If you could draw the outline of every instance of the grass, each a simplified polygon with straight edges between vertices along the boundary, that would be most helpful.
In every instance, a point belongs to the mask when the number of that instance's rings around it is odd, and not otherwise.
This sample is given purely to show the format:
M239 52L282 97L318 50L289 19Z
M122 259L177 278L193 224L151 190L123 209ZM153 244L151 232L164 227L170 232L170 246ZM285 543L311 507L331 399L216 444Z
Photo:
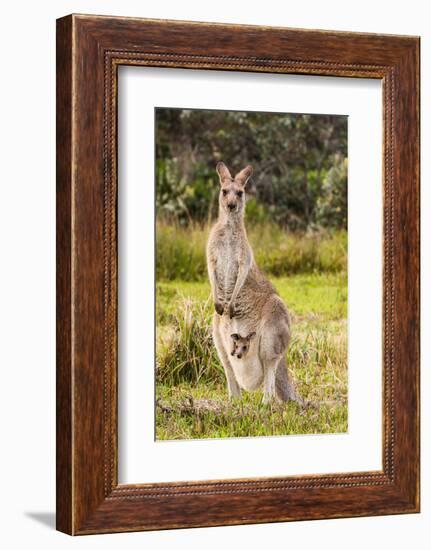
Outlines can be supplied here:
M301 274L288 277L269 277L296 319L307 318L311 320L315 317L324 320L339 320L347 317L347 276L345 272L339 273L315 274ZM158 327L171 323L177 318L179 303L184 299L203 303L210 299L210 282L206 281L162 281L157 283L156 315ZM209 315L212 314L212 304L209 310Z
M159 327L157 333L157 351L156 366L157 380L169 386L174 386L184 382L198 385L202 383L209 384L222 381L224 376L223 368L220 364L212 340L210 323L212 310L211 304L208 299L204 302L183 298L174 304L171 314L171 324L163 328Z
M263 405L259 393L244 393L242 399L229 403L225 400L225 386L216 385L196 387L187 385L177 387L159 386L158 391L158 401L156 421L157 429L157 439L163 440L260 436L297 434L330 433L347 431L347 410L346 406L334 407L330 402L316 407L310 406L302 407L293 402L283 405Z
M248 236L257 264L266 274L278 277L302 273L306 274L321 273L338 273L346 271L347 232L343 231L328 233L314 233L307 235L292 234L271 223L248 227ZM157 240L156 274L158 281L165 280L197 281L206 280L207 274L205 252L209 229L209 225L201 226L183 227L179 225L171 225L159 221L156 228Z
M293 322L292 339L288 352L287 363L302 398L308 403L304 407L295 403L263 405L261 392L243 393L242 400L229 403L227 399L225 377L212 343L210 326L213 309L208 281L158 281L157 288L156 314L157 318L156 439L181 439L345 432L347 427L347 280L345 270L326 273L304 273L270 278L291 311Z

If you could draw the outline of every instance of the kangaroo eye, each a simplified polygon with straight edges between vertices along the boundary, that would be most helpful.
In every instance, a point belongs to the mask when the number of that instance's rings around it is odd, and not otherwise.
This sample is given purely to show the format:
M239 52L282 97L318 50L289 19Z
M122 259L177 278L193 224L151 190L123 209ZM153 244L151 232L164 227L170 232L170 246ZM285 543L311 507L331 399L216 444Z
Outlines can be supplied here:
M243 193L243 191L238 191L237 194L238 197L242 197Z
M222 190L223 196L226 196L228 192L226 191L228 190L224 189Z

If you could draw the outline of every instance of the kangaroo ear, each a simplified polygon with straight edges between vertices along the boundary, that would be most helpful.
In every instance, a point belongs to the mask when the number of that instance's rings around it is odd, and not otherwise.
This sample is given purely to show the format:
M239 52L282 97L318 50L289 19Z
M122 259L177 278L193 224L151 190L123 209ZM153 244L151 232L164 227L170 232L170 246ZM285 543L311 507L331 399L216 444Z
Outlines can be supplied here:
M236 341L240 338L240 335L237 333L233 333L235 334L231 334L231 338Z
M257 332L252 332L247 336L247 340L249 340L249 341L255 337L256 333Z
M232 177L226 165L221 161L217 163L216 170L219 176L220 180L221 181L225 179L232 179Z
M248 180L251 176L253 172L253 169L251 165L247 165L244 169L239 172L235 177L235 180L244 186L246 185Z

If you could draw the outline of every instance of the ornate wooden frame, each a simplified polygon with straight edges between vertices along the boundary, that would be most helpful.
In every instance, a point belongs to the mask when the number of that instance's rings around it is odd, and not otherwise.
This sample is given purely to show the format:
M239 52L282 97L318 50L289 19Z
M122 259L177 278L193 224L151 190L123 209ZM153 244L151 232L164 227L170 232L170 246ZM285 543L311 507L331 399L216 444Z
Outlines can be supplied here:
M107 17L72 15L57 20L57 529L70 534L79 534L388 514L419 512L419 38L414 37ZM117 343L116 158L116 114L117 67L124 64L273 73L286 73L375 78L383 80L384 167L383 364L383 471L337 474L198 482L119 485L117 477Z

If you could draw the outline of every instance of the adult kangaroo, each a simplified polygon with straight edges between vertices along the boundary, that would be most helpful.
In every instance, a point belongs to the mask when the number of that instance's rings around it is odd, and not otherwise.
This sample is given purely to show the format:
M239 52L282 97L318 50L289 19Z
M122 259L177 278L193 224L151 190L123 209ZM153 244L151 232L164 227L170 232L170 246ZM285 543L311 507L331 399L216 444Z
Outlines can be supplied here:
M252 250L248 241L244 221L245 197L245 187L253 171L251 166L247 166L233 178L224 162L218 162L216 169L220 179L219 212L218 219L211 230L207 246L207 264L215 310L213 318L213 338L221 362L226 373L229 397L240 397L242 389L252 391L257 389L263 384L264 402L270 402L274 396L282 401L295 400L300 402L286 367L286 351L290 338L290 318L286 307L273 286L262 273L255 263ZM254 332L256 336L251 340L246 356L241 358L231 355L232 333L243 337Z

